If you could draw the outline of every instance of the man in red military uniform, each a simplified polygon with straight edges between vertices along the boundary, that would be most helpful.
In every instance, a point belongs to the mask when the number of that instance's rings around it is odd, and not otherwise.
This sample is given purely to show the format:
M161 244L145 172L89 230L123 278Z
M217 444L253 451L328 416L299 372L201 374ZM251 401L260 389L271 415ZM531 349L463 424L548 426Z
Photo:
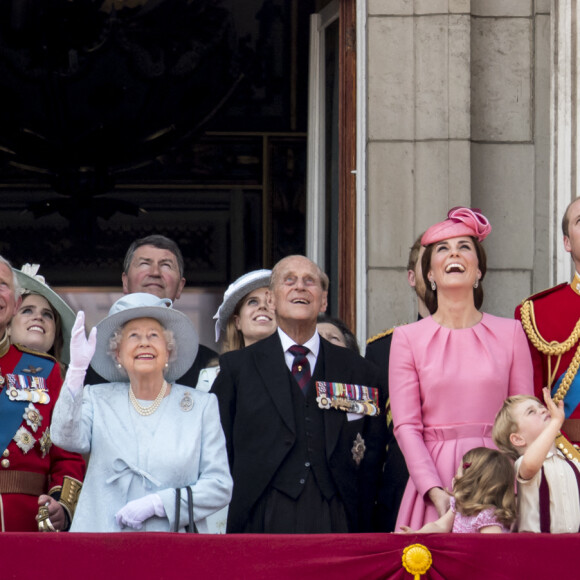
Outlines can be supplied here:
M521 320L529 341L534 368L534 389L536 396L542 400L542 387L548 386L555 400L564 400L566 418L562 430L571 441L580 444L580 376L578 372L580 361L580 198L576 198L568 205L562 221L565 248L571 255L576 271L571 284L563 283L527 298L516 310L515 317Z
M6 329L20 302L16 295L16 282L10 264L0 256L0 502L0 531L59 531L68 529L85 470L85 463L80 455L64 451L51 444L49 428L53 409L59 394L62 381L58 364L51 356L10 345ZM42 515L37 522L38 509Z

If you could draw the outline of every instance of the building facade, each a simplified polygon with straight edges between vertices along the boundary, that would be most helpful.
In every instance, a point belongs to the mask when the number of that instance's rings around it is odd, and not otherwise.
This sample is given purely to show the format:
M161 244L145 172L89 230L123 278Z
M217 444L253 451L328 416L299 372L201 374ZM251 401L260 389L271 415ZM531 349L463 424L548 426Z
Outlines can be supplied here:
M554 0L368 0L358 5L359 29L366 47L364 82L364 117L359 116L359 126L366 134L364 145L359 148L359 163L365 163L366 177L364 184L366 226L357 238L363 246L358 255L366 263L366 291L361 297L366 320L357 322L359 333L370 336L385 327L415 319L414 296L408 287L405 274L408 251L415 238L431 224L445 218L448 209L457 205L478 206L489 219L494 230L485 242L488 258L484 310L497 315L512 316L515 306L530 294L570 278L570 263L564 252L559 223L566 204L577 194L576 165L576 2Z

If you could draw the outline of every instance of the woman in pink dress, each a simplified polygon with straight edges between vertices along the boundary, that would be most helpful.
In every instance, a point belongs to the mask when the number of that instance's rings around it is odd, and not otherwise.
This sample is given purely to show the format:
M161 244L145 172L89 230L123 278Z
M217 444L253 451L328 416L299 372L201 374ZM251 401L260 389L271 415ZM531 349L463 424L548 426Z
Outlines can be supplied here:
M389 366L390 396L395 435L406 460L410 475L397 520L396 531L402 525L417 529L445 514L449 508L452 479L463 455L472 448L481 446L495 448L491 436L494 419L505 398L516 393L532 394L532 362L526 338L520 322L479 312L484 297L481 284L486 272L486 254L480 242L492 231L488 220L477 210L454 208L448 213L448 219L429 228L422 237L422 245L426 247L422 260L422 269L427 287L425 302L432 315L418 322L397 328L393 336Z

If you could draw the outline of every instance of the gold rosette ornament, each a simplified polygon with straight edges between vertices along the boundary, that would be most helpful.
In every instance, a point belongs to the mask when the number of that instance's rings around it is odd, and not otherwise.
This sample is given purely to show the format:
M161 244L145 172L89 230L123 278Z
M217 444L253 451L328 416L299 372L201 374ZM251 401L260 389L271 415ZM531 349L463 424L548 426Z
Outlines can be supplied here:
M404 549L402 557L402 564L407 571L414 576L414 580L419 580L421 575L426 573L430 568L432 564L432 557L428 548L421 544L413 544Z

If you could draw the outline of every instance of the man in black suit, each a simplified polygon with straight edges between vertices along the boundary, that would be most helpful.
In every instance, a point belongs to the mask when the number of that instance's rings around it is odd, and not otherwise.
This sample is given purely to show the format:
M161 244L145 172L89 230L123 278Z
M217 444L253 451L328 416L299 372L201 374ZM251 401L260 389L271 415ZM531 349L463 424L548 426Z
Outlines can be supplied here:
M379 393L379 369L355 353L327 342L316 331L317 315L327 309L328 277L311 261L303 256L288 256L273 268L269 296L276 312L278 332L242 350L225 353L220 360L220 371L212 389L218 398L234 485L233 497L229 507L227 531L255 533L325 533L370 531L373 506L377 491L386 440L386 425L383 417L347 412L349 400L341 399L343 406L339 408L330 391L334 388L328 382L348 384L374 388L371 395ZM328 397L322 396L320 381L327 381ZM306 352L291 354L297 348L306 347ZM385 400L381 397L377 408L384 409Z
M375 532L390 532L394 531L399 508L408 479L409 475L405 460L394 436L390 407L387 411L388 440L387 447L387 456L383 470L383 479L380 489L373 523ZM409 285L414 291L417 299L418 319L429 316L429 312L424 302L425 292L425 284L422 274L421 259L425 249L421 244L422 233L416 240L411 248L408 260L407 271L407 278ZM388 367L392 337L395 328L391 328L376 335L368 340L364 357L378 366L381 370L381 383L384 387L387 397L389 392Z
M128 294L138 292L152 293L160 298L169 298L174 303L180 297L186 282L184 275L184 262L182 254L177 244L172 240L164 236L155 234L134 241L127 250L124 261L124 271L122 275L123 293ZM212 359L217 359L218 353L200 344L194 363L186 373L175 382L196 388L200 371L207 366ZM90 367L84 380L88 385L108 382L99 375Z

